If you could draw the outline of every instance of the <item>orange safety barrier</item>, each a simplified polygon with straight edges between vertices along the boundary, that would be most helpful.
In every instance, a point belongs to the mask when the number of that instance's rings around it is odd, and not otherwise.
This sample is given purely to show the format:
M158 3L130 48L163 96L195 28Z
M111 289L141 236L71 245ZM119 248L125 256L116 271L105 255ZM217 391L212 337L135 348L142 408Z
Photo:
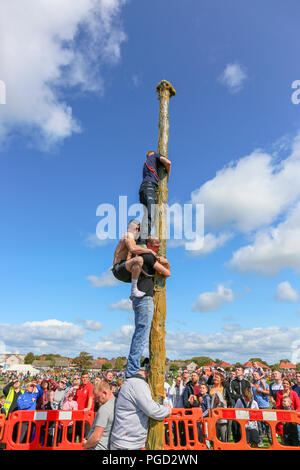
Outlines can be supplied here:
M190 409L173 409L171 416L164 420L165 431L164 440L164 450L207 450L212 443L212 450L249 450L253 448L247 443L246 428L248 421L259 421L269 424L272 442L269 447L270 450L292 450L299 449L299 447L283 445L278 442L276 435L279 423L292 423L300 425L300 413L296 411L275 410L237 409L216 408L210 411L209 417L203 419L201 407ZM7 450L83 450L82 441L87 434L93 422L95 415L93 411L86 413L82 411L60 411L16 411L10 414L7 421L4 415L0 415L0 442L5 444ZM240 426L241 439L237 442L222 442L217 436L217 423L221 420L236 421Z
M22 410L11 413L6 423L3 442L6 444L6 450L83 450L82 441L90 429L95 415L93 411L85 413L82 411L63 411L59 410L39 411L26 411Z
M246 438L246 426L249 421L264 422L270 427L271 439L268 450L297 450L300 448L296 446L283 445L279 443L276 435L278 432L278 423L292 423L300 425L300 413L296 411L290 410L252 409L231 409L217 408L210 411L209 417L204 419L205 439L212 441L214 451L215 450L257 450L257 447L251 447ZM217 438L217 423L221 420L228 420L235 421L240 424L241 438L238 442L223 442Z
M4 433L5 423L6 419L6 415L4 414L0 414L0 441L2 441Z
M206 445L204 439L202 409L200 408L194 408L190 409L172 409L172 415L164 420L165 427L164 444L164 450L206 450Z

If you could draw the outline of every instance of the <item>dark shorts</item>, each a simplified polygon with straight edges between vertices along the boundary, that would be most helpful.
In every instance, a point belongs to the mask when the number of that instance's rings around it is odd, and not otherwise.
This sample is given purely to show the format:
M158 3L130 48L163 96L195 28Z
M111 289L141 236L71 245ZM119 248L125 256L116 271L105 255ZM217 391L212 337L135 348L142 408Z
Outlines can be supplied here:
M116 279L117 279L123 282L130 283L131 283L131 273L126 269L125 265L126 261L125 260L118 263L116 263L113 267L112 272Z

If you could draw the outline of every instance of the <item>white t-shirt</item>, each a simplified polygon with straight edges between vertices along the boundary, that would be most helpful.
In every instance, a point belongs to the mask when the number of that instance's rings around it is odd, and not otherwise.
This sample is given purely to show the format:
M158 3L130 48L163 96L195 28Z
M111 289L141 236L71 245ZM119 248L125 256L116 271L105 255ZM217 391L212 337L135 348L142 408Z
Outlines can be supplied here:
M257 421L248 421L247 425L246 423L246 428L253 429L257 429L258 431L258 426ZM235 406L235 408L245 408L245 407L241 399L239 398L236 403ZM259 409L257 402L254 400L253 399L251 405L250 409ZM245 402L247 406L246 407L247 409L249 404Z

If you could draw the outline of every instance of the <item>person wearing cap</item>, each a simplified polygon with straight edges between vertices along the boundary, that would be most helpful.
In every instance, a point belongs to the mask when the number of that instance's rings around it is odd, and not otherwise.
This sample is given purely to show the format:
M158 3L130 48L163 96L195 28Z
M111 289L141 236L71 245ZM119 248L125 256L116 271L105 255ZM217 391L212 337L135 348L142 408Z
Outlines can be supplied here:
M25 392L18 397L17 401L17 405L19 410L24 410L29 411L36 410L36 405L38 398L43 395L43 391L41 387L33 381L26 384ZM21 426L20 443L26 442L26 438L29 422L23 422ZM33 434L33 427L31 427L31 433L29 441L31 441Z
M3 394L5 397L4 409L6 417L7 419L9 414L17 410L18 409L17 402L19 396L25 392L21 389L21 385L19 380L20 379L16 378L15 379L6 385L3 389Z
M150 418L160 421L171 414L172 410L169 405L161 405L155 402L152 398L150 388L147 382L149 371L149 359L145 359L138 371L138 373L131 377L126 379L119 393L116 403L114 424L112 430L110 444L110 450L140 450L145 446L148 430L149 417Z
M156 256L151 253L140 255L143 259L143 267L137 285L139 290L143 292L143 297L133 297L132 304L135 316L135 328L131 343L125 374L126 378L137 374L139 370L141 357L143 353L146 343L148 342L151 323L154 311L153 297L154 293L154 276L156 272L165 278L170 277L170 265L167 259L162 257L158 256L161 244L160 239L154 236L148 236L147 245L150 251L154 252Z
M36 403L39 397L43 395L43 391L39 384L35 384L33 381L28 383L27 382L26 387L24 393L19 395L19 396L17 400L17 406L19 410L35 410L36 408Z

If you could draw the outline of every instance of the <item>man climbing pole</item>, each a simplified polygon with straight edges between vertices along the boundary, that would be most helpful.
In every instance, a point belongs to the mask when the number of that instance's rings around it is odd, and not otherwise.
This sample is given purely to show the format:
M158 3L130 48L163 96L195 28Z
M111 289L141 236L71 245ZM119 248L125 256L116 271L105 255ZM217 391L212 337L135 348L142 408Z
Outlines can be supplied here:
M144 207L144 215L142 225L140 238L137 243L144 244L146 243L147 236L151 234L151 230L155 220L155 208L157 204L157 192L159 181L159 168L162 163L167 173L167 182L169 178L171 166L171 161L166 158L162 155L151 150L146 153L146 160L143 167L143 179L139 191L139 198L140 202Z
M139 290L137 286L138 279L144 262L142 256L135 256L148 253L152 253L155 257L154 251L145 247L139 246L136 245L136 239L138 238L140 230L140 222L137 220L131 220L128 225L128 231L123 235L116 248L114 253L112 273L119 280L127 283L131 283L131 294L130 298L136 297L138 298L142 297L146 294Z
M138 373L140 366L140 360L149 337L149 332L154 310L153 296L154 278L155 272L166 278L170 276L170 265L167 259L162 257L156 256L160 249L161 243L158 237L153 236L149 236L147 240L147 245L149 252L139 255L143 259L143 263L137 286L144 296L140 297L134 296L132 300L133 309L135 314L135 330L133 335L125 374L127 378L131 377Z

